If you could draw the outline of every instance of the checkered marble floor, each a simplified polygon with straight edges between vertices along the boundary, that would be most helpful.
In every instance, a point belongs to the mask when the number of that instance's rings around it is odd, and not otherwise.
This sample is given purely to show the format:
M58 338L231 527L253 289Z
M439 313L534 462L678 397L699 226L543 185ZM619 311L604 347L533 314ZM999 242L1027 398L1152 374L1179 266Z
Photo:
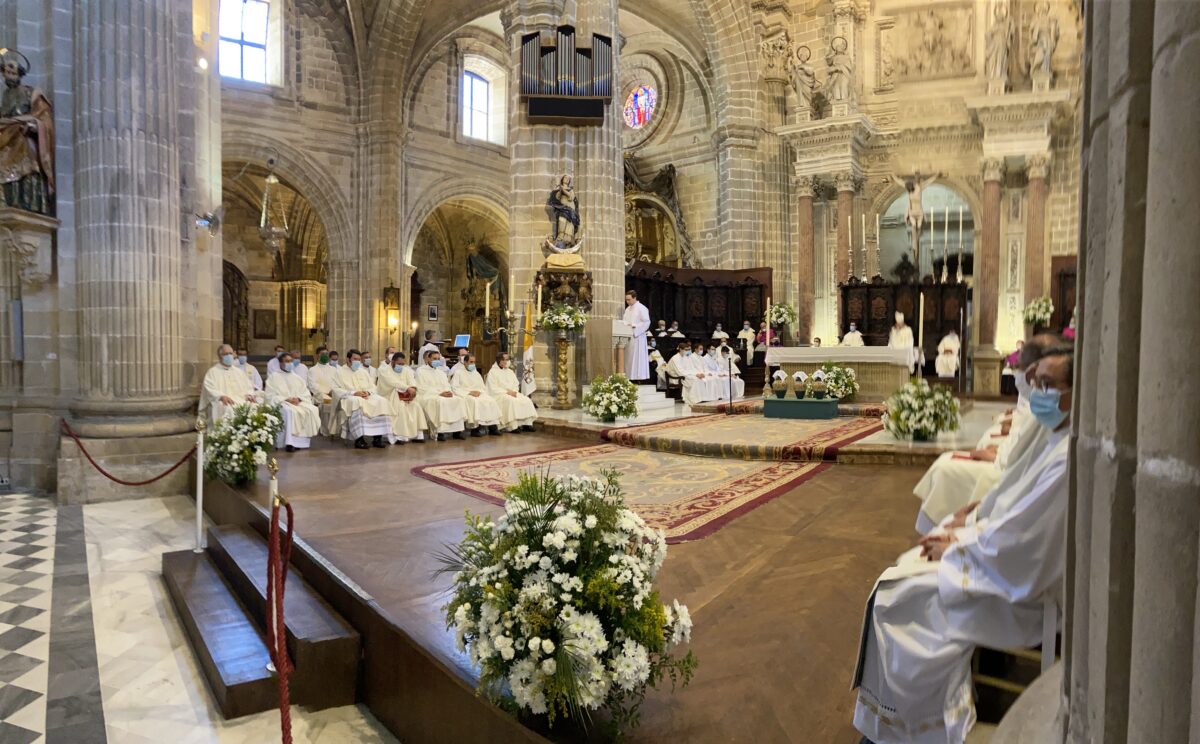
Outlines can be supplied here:
M51 499L20 494L0 494L0 742L7 744L26 744L43 740L46 726L50 616L57 514L56 506Z

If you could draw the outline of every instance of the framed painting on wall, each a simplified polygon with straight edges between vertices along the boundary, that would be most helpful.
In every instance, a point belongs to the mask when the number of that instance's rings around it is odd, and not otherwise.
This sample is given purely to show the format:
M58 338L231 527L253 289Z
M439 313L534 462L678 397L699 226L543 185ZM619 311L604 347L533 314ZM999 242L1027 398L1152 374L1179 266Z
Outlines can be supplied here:
M439 318L438 315L438 305L434 304L429 304L427 307L427 321L432 322L437 322Z
M277 311L273 309L256 309L254 312L254 339L275 339L277 336Z

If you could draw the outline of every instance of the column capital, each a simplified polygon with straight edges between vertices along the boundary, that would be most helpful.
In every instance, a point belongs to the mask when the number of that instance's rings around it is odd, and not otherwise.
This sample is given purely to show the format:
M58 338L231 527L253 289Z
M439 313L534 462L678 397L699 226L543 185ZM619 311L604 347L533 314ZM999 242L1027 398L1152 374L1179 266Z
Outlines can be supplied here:
M1027 156L1025 161L1026 165L1027 173L1029 179L1045 179L1048 175L1052 157L1049 153L1041 153Z
M981 162L984 181L1001 181L1005 172L1005 164L1003 159L999 158L986 158Z
M856 192L862 180L856 177L853 173L849 171L834 173L833 178L836 190L839 192Z
M801 198L814 198L818 184L817 178L809 175L804 176L799 176L794 178L794 189L797 196Z

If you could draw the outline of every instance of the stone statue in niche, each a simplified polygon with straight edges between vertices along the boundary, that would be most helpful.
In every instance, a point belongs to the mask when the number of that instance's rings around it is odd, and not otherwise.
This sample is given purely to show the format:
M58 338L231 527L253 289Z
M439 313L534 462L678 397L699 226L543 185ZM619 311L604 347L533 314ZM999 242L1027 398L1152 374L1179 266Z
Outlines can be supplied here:
M29 70L29 61L16 50L1 49L0 62L5 84L0 101L0 185L2 189L2 205L49 216L54 214L54 127L52 107L45 95L38 89L22 84L22 80Z
M851 98L851 89L853 78L853 59L848 53L848 41L843 37L838 36L833 39L826 56L827 72L827 87L829 99L835 103L841 103L848 102Z
M578 199L570 175L562 175L547 201L547 208L553 227L553 233L544 240L544 247L551 252L546 261L546 266L552 268L582 268L584 264L579 252L582 241Z
M987 34L986 46L985 70L988 81L988 94L1003 94L1007 90L1009 52L1014 36L1013 25L1006 2L1002 2L996 5L993 23Z
M815 70L809 62L811 58L811 50L806 46L800 46L796 51L796 58L791 67L790 72L791 84L796 94L799 105L798 110L802 118L812 117L814 93L819 85L816 77Z
M1034 17L1029 30L1029 72L1035 92L1050 90L1052 79L1052 57L1057 45L1060 34L1058 21L1050 13L1049 3L1043 0L1037 4Z

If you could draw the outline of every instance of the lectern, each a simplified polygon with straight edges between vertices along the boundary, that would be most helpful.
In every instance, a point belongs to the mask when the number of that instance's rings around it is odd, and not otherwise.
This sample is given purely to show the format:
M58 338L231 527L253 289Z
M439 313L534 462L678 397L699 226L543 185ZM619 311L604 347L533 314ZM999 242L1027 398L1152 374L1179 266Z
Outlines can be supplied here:
M622 320L613 319L612 322L612 331L614 356L613 360L614 366L614 372L625 372L625 350L633 336L633 329Z

